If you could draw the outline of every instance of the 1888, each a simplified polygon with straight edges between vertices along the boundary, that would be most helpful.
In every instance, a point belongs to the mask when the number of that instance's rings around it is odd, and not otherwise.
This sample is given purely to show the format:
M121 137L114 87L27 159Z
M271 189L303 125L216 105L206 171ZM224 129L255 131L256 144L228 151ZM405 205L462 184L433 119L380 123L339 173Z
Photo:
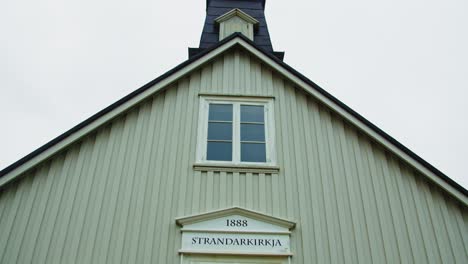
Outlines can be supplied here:
M226 226L235 227L244 227L248 226L248 224L247 220L233 219L227 219L226 222Z

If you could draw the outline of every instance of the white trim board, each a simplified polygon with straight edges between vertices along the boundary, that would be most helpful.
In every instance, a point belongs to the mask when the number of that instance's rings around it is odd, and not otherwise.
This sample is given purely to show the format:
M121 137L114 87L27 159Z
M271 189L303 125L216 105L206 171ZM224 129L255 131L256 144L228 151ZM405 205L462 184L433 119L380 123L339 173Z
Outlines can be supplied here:
M143 100L164 88L228 50L234 46L239 46L248 51L257 58L296 85L321 102L376 141L424 175L431 181L452 195L465 205L468 205L468 197L427 168L422 164L357 118L329 98L266 55L240 37L237 36L216 48L165 78L157 83L152 87L140 93L76 132L38 155L27 161L0 178L0 188L13 180L18 176L42 162L63 149L109 121L128 109L134 106Z
M237 214L254 219L266 222L283 227L288 229L292 229L295 227L296 223L288 220L264 214L256 211L250 210L240 207L230 207L232 208L227 208L189 216L179 217L175 218L176 222L179 226L183 226L195 223L232 215Z
M235 8L216 18L215 21L217 23L221 23L226 21L235 16L237 16L249 23L254 24L252 25L256 25L260 22L258 20L249 15L238 8Z
M137 95L99 118L68 137L31 159L27 161L0 178L0 188L10 182L18 176L42 162L46 160L66 147L82 138L89 133L113 119L125 111L133 107L145 99L164 88L180 79L186 75L238 43L237 38L229 41L217 49L213 50L204 56L195 61L164 79L159 82L150 88Z

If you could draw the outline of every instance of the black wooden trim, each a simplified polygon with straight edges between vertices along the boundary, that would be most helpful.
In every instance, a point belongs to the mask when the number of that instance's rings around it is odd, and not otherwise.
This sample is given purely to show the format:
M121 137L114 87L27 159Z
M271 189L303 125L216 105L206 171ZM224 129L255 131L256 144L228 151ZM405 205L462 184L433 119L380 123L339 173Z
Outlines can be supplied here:
M389 135L352 109L309 79L300 73L269 52L259 47L252 41L240 33L235 33L224 39L212 47L205 49L201 52L155 79L92 116L71 129L62 134L11 165L0 171L0 178L43 152L96 120L138 95L145 91L159 82L214 50L235 38L239 37L257 50L277 63L294 75L314 88L319 92L342 108L374 131L421 164L440 178L468 197L468 190L463 187L439 170L410 150L398 141Z
M265 51L260 48L253 42L249 39L240 34L239 33L239 37L240 37L266 56L273 60L279 64L291 73L313 87L322 94L329 99L335 103L374 131L378 134L383 137L398 148L421 164L429 170L438 176L447 183L461 192L468 197L468 190L463 187L442 172L420 157L394 138L379 128L371 122L365 118L335 97L329 93L312 81L281 60L274 56L270 53Z
M194 56L190 59L180 64L157 78L153 80L119 100L90 117L84 121L40 147L31 153L20 159L4 169L0 171L0 177L2 177L11 171L22 165L28 161L35 157L56 144L65 139L82 128L86 126L130 100L171 75L195 61L206 54L228 42L238 36L237 34L232 34L234 35L228 37L221 41L216 45L210 48L205 49L200 53Z

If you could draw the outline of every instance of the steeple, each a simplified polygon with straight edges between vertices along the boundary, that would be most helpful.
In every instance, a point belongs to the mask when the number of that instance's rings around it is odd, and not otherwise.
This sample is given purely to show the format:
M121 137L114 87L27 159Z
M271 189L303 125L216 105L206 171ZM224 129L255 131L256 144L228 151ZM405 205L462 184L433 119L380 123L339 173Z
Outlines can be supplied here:
M231 34L236 32L240 32L250 39L260 48L267 52L271 53L282 60L284 56L284 52L275 52L273 49L264 12L265 6L265 0L207 0L206 15L205 22L200 41L199 48L189 48L189 58L206 49L215 45L221 40Z

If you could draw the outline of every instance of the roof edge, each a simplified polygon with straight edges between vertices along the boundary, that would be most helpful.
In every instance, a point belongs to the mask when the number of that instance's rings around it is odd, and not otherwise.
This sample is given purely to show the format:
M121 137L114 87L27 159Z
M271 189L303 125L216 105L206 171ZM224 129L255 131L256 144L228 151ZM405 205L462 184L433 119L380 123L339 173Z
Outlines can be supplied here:
M311 86L323 95L360 121L401 150L411 157L452 186L468 197L468 190L459 184L429 163L391 136L379 128L371 122L325 90L308 78L300 73L280 59L259 47L252 41L244 36L240 35L243 40L248 43L261 53L280 65L307 84Z
M266 1L267 0L263 0L261 1L263 9L264 10L265 9ZM209 5L211 1L212 0L206 0L206 9L208 9ZM243 0L239 0L241 1Z
M350 115L355 118L384 139L407 155L450 186L464 195L464 199L453 193L451 193L467 206L468 204L468 191L462 186L420 157L402 144L369 121L332 95L300 73L273 55L259 47L252 41L240 33L235 33L224 39L212 47L204 50L190 59L180 64L114 103L57 137L47 143L29 154L0 171L0 188L9 181L5 182L1 179L19 167L35 158L50 148L61 142L110 112L128 102L128 101L141 94L153 86L166 79L170 76L227 43L237 38L243 41L268 58L282 67L288 72L308 85L314 88L320 94L341 108ZM439 183L435 182L437 184L450 193L450 191L442 187ZM237 42L236 45L242 45ZM41 160L37 162L45 161Z
M145 91L154 85L165 79L176 72L195 61L221 46L237 37L239 37L240 33L235 33L221 41L216 45L206 49L195 55L190 59L183 62L165 73L122 98L103 109L55 138L28 154L22 158L1 170L0 171L0 179L9 173L46 150L72 135L80 130L116 108L122 105L126 102ZM2 184L0 183L0 189Z

